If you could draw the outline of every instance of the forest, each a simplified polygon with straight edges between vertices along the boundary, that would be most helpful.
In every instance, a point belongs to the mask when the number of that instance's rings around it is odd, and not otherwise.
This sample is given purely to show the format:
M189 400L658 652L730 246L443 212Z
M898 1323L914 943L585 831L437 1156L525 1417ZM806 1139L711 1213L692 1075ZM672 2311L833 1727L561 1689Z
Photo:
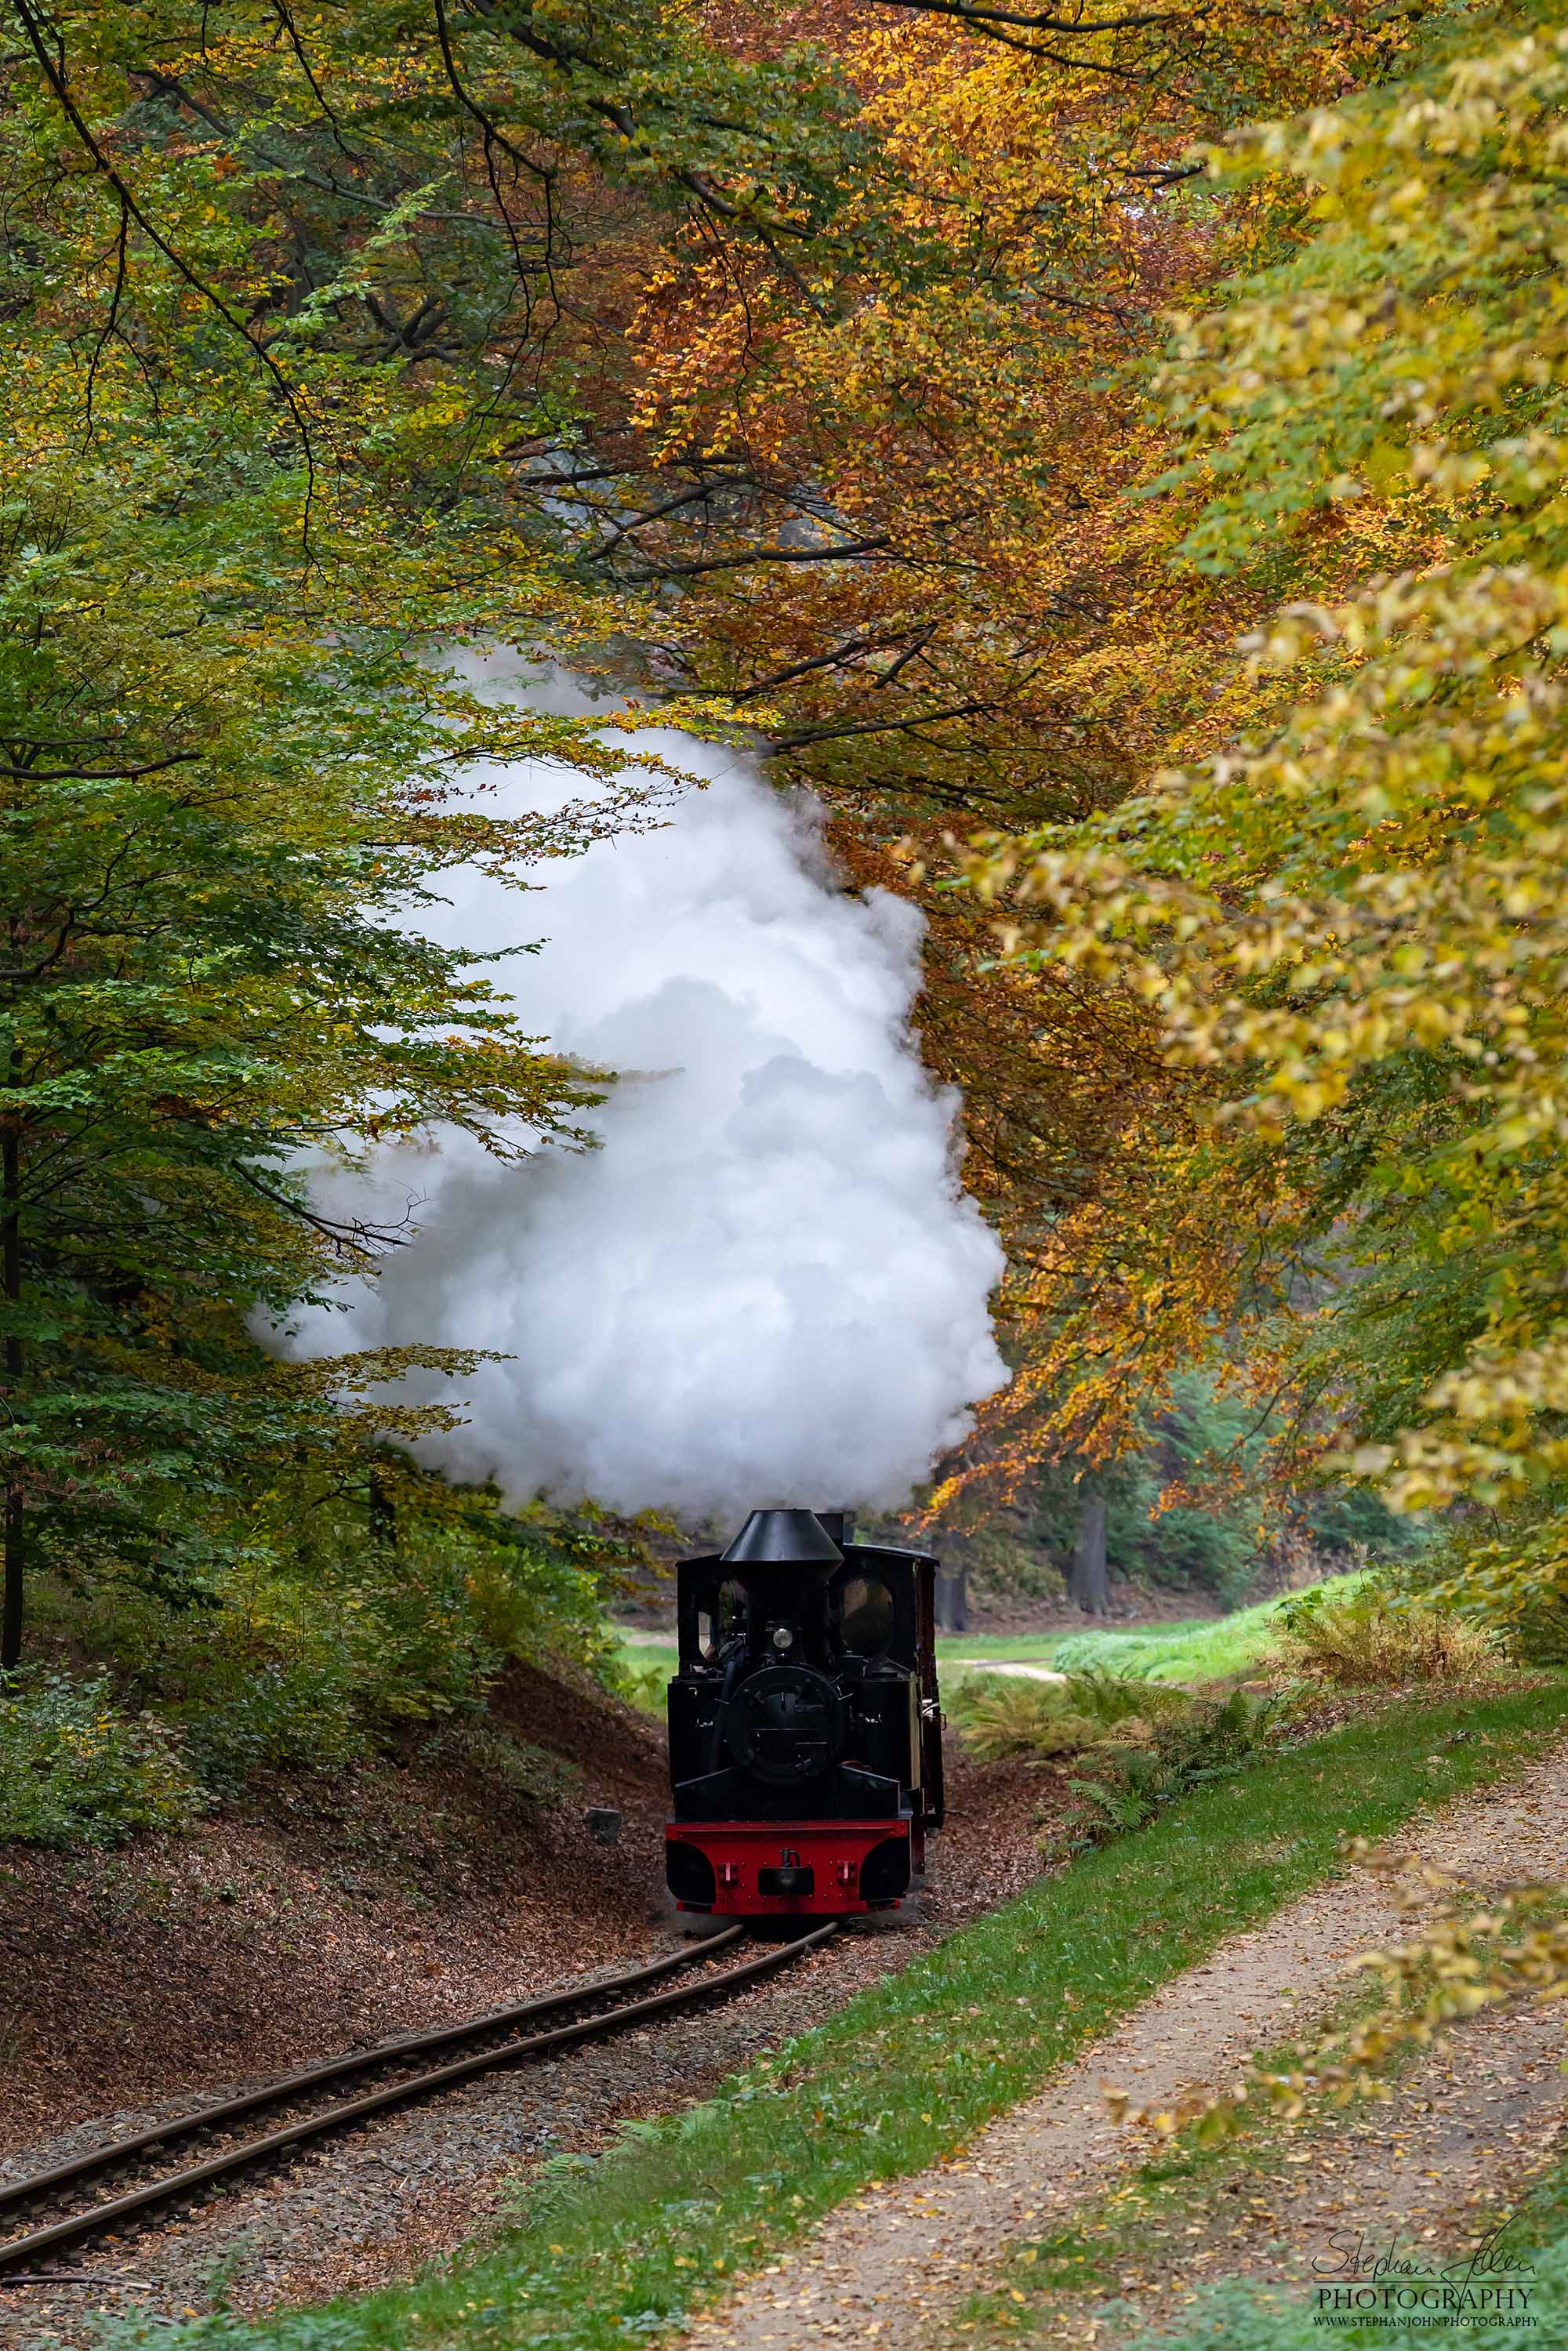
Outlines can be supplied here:
M919 1050L963 1101L964 1181L1007 1253L994 1315L1009 1374L911 1504L908 1522L1013 1576L1071 1577L1085 1523L1111 1516L1113 1567L1236 1602L1290 1539L1389 1571L1552 1656L1568 1628L1563 1443L1563 724L1562 127L1568 17L1554 5L971 5L971 0L824 0L787 9L630 0L7 2L1 143L5 1097L0 1110L5 1737L18 1755L104 1722L131 1808L374 1740L391 1719L461 1712L507 1656L597 1656L605 1599L664 1537L597 1497L528 1499L431 1470L423 1441L458 1418L475 1353L431 1342L290 1359L266 1343L268 1322L396 1251L400 1232L325 1202L307 1166L454 1129L501 1161L574 1135L612 1078L527 1029L507 979L392 919L463 867L517 880L633 822L668 754L638 749L639 723L746 750L778 788L813 794L845 886L891 890L922 914ZM596 682L591 716L486 700L452 653L497 647ZM492 811L458 786L476 760L568 769L573 796L546 816Z
M1568 0L0 0L0 2351L709 2351L1301 2350L1519 2328L1568 2334Z

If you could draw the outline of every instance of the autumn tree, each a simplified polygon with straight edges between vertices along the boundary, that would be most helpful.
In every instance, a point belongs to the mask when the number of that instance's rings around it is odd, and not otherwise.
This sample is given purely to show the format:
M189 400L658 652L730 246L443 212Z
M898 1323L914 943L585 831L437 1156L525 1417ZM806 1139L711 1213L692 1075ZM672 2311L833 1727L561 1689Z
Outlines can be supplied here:
M286 9L230 11L217 42L199 8L34 7L16 0L0 149L6 193L0 684L6 955L0 974L5 1666L17 1659L28 1552L82 1576L100 1559L171 1589L223 1552L237 1510L313 1460L365 1482L382 1439L411 1426L395 1406L345 1410L341 1395L399 1368L388 1359L304 1373L267 1363L248 1324L398 1238L335 1224L312 1207L298 1157L436 1123L465 1124L499 1152L570 1120L584 1082L514 1027L504 980L405 935L388 916L473 856L515 871L617 820L626 752L579 724L483 710L431 656L432 643L467 635L562 650L614 624L511 485L530 475L516 436L550 412L550 396L505 337L563 257L560 181L599 171L625 143L591 60L556 65L509 44L549 121L537 175L477 120L440 13L363 9L343 31L337 92L359 109L351 141ZM577 764L591 803L545 827L505 826L444 804L459 759L511 751ZM684 142L669 113L680 60L643 94L661 152L618 174L706 204L696 150L714 159L695 84ZM503 188L507 174L544 207L538 242Z
M1171 1237L1203 1236L1213 1327L1252 1319L1301 1412L1350 1424L1350 1466L1406 1506L1487 1505L1490 1541L1464 1550L1455 1588L1469 1600L1539 1625L1568 1605L1563 1475L1563 707L1564 254L1556 177L1568 97L1568 30L1557 5L1468 11L1435 26L1413 72L1330 110L1248 131L1210 153L1216 184L1266 191L1276 215L1279 259L1183 321L1160 387L1181 455L1164 485L1188 570L1275 599L1243 647L1236 678L1250 719L1211 760L1162 772L1112 816L983 847L971 879L1003 914L1010 964L1148 1010L1178 1092L1153 1151L1126 1152L1081 1231L1125 1267L1134 1311L1120 1318L1123 1372L1187 1303L1171 1296ZM1061 1239L1071 1284L1077 1236Z
M1116 806L1151 759L1203 722L1236 600L1166 566L1164 517L1132 498L1183 428L1149 412L1135 374L1162 308L1251 255L1278 207L1196 173L1187 149L1260 109L1321 104L1396 68L1416 16L1358 0L1291 26L1262 5L1006 11L829 0L794 11L522 0L368 0L308 16L278 1L7 1L0 150L5 526L0 649L11 954L0 1004L9 1081L2 1153L10 1655L27 1525L167 1560L168 1497L235 1464L340 1442L346 1426L256 1356L245 1318L378 1238L322 1228L290 1168L304 1144L455 1118L506 1146L519 1120L570 1119L574 1084L455 963L394 935L385 914L461 856L523 861L571 841L505 836L444 806L455 753L512 747L576 760L591 799L615 760L589 733L518 716L504 737L429 657L441 640L490 638L590 663L674 699L664 715L753 727L776 773L826 798L852 873L924 890L946 828L1030 829ZM982 971L992 945L984 911L931 888L927 1050L972 1092L976 1182L1010 1230L1032 1329L1052 1311L1032 1287L1064 1251L1062 1213L1092 1201L1111 1265L1131 1131L1176 1165L1189 1149L1147 1006L1060 963L1050 980Z

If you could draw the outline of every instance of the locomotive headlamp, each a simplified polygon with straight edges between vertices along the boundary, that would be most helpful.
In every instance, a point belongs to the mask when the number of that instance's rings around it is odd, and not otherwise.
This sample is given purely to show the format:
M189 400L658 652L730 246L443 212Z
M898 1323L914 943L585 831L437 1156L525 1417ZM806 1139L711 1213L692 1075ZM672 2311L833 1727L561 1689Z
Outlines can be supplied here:
M787 1651L794 1646L794 1634L788 1625L779 1625L773 1629L771 1638L774 1648L781 1653Z

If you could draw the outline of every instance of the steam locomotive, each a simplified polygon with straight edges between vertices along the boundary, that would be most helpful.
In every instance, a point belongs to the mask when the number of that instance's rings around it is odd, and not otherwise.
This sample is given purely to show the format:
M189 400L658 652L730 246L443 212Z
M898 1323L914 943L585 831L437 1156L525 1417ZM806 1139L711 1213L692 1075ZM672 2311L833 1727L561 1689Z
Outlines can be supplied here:
M941 1722L935 1658L936 1560L919 1552L855 1543L847 1513L774 1508L754 1511L725 1552L685 1560L677 1566L678 1669L667 1693L674 1813L666 1830L666 1881L679 1908L747 1918L845 1915L897 1908L925 1865L926 1837L943 1823Z

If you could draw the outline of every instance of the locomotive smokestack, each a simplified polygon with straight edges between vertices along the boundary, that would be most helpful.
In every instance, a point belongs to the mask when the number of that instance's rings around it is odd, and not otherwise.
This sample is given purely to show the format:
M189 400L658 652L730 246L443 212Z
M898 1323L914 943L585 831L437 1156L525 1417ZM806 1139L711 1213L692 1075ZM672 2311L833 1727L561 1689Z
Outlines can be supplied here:
M815 1513L804 1509L770 1509L752 1511L742 1530L722 1555L723 1564L738 1566L787 1565L836 1566L843 1554Z

